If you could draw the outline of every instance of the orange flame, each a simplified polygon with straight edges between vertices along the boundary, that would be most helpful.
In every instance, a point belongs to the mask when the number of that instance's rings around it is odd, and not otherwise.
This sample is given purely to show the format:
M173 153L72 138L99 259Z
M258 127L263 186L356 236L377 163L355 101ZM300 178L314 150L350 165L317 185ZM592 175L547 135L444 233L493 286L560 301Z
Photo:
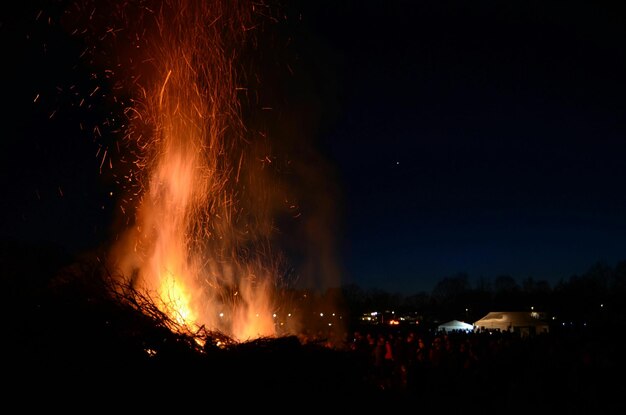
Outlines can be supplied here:
M111 252L116 269L136 287L151 293L159 309L179 325L192 328L203 326L226 333L239 340L276 335L273 314L277 307L275 295L276 270L268 240L273 225L264 200L250 201L249 189L263 186L248 163L251 157L245 137L246 129L240 116L236 67L238 47L243 44L250 21L251 5L242 2L165 1L160 10L152 11L155 33L145 33L138 47L145 55L140 60L152 69L135 76L136 95L131 110L126 112L132 116L127 138L139 151L136 164L139 180L133 196L139 196L133 221Z

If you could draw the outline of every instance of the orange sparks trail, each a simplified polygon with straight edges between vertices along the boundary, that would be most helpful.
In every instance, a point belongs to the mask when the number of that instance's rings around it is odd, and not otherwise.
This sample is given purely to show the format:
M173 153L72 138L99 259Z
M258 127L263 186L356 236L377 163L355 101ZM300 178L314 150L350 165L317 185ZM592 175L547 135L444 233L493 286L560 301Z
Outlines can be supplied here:
M246 146L246 129L243 123L237 94L242 90L236 69L239 48L246 42L253 12L253 4L236 1L199 1L167 0L156 9L142 10L145 27L136 41L138 67L142 72L133 75L134 89L132 105L125 113L131 118L125 139L137 150L136 172L127 177L139 177L127 200L139 198L129 225L111 251L111 258L116 274L149 297L177 326L193 330L202 327L223 332L240 341L277 335L274 314L277 310L276 285L277 265L268 240L273 227L265 200L251 201L246 199L252 187L256 195L264 184L255 177L254 169L245 165L253 158Z

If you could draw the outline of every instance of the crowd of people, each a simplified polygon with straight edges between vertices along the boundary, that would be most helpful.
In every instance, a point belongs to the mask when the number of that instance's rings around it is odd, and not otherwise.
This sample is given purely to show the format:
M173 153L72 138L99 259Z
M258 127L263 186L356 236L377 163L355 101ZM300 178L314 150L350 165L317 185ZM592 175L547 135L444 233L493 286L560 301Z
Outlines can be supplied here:
M365 365L368 381L381 390L398 399L406 399L435 407L439 405L465 407L476 406L514 410L552 407L560 411L569 409L578 413L603 408L610 411L623 404L615 397L624 392L622 384L611 381L625 367L615 343L606 333L589 330L551 332L524 337L515 332L487 330L479 331L455 331L425 330L412 327L400 328L366 326L355 329L344 343L328 343L332 347L343 348L356 356ZM320 333L307 341L318 341L325 337Z

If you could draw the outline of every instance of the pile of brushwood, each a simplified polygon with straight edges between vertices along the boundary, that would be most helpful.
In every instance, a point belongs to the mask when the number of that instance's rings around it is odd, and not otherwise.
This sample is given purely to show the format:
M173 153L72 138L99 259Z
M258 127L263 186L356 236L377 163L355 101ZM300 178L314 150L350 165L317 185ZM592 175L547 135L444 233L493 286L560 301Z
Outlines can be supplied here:
M102 273L102 267L88 262L72 264L48 279L41 279L44 286L17 295L7 308L12 313L8 329L10 335L5 374L13 379L12 386L18 389L42 392L53 391L60 397L90 396L95 400L104 399L109 402L117 397L144 393L158 397L161 393L174 397L221 397L239 395L238 404L244 404L250 396L260 396L311 401L309 406L329 401L362 402L383 398L375 384L369 382L367 375L368 368L352 354L313 343L302 343L297 336L256 339L239 343L222 333L203 330L192 332L171 329L175 324L147 298L127 285L123 287Z

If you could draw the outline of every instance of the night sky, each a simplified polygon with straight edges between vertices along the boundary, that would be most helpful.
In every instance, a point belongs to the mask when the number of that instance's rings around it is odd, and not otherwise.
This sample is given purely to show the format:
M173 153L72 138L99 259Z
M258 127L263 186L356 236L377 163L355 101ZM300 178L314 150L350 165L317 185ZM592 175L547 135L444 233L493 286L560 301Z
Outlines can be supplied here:
M293 2L288 8L291 53L297 56L292 82L302 82L302 88L287 92L297 108L309 108L317 116L312 143L333 172L331 185L340 190L335 209L338 219L336 257L345 282L407 294L431 290L440 279L466 272L471 280L509 275L520 281L529 277L551 283L583 273L599 260L612 266L626 258L626 66L626 9L615 2L534 1L323 1ZM106 240L113 202L106 197L114 186L99 174L98 143L89 140L77 125L95 123L100 114L65 104L70 86L89 84L89 69L76 58L82 46L59 27L36 18L42 6L32 5L13 12L3 11L0 29L3 51L9 51L3 62L2 161L2 219L0 236L5 240L47 241L75 251L96 246Z

